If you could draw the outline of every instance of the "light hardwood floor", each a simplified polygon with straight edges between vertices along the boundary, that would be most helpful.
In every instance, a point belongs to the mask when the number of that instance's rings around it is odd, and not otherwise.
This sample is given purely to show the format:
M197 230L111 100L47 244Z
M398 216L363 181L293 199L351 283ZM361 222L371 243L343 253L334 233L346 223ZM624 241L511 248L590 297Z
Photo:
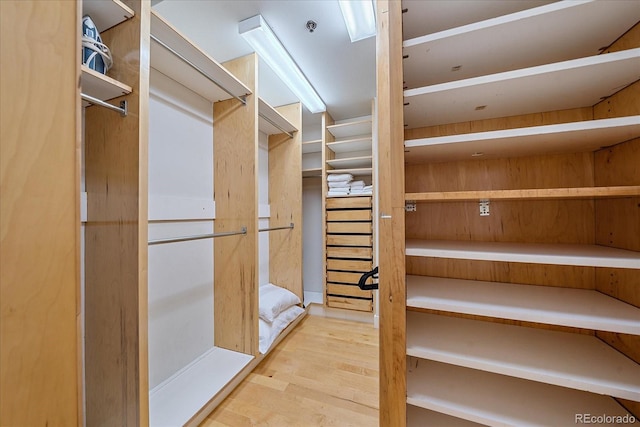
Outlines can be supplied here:
M359 427L378 426L378 390L379 380L378 357L378 330L369 324L308 315L256 368L201 425L201 427L224 426L240 427L245 426L355 426Z

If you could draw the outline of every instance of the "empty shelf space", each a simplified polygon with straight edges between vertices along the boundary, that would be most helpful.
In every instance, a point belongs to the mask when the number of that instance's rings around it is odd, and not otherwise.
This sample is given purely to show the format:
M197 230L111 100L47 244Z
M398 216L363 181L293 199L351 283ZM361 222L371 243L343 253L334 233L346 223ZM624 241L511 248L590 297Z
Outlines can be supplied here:
M154 426L183 426L196 414L238 374L253 360L253 356L228 350L222 348L214 347L191 364L149 392L149 425Z
M338 159L326 160L327 164L337 169L363 168L367 167L371 167L372 163L372 156L361 156L359 157L340 158Z
M322 140L314 140L310 141L302 142L302 154L322 152Z
M414 427L436 426L459 427L481 427L483 425L444 414L428 410L417 406L407 405L407 427Z
M252 91L236 78L221 65L189 40L154 11L152 9L151 14L151 66L155 69L203 97L213 102L249 95ZM169 49L174 50L173 54Z
M415 357L571 388L637 401L640 401L640 366L594 336L561 332L413 312L407 312L407 354Z
M624 29L631 28L640 18L640 10L634 2L594 2L558 2L410 39L404 42L403 54L408 57L403 60L404 80L409 88L413 88L550 63L599 54L602 47L608 46L623 34Z
M370 167L367 168L365 167L361 168L345 168L326 170L326 174L340 173L340 174L344 173L348 173L353 175L354 176L368 176L372 175L372 168Z
M83 16L89 15L99 32L102 32L134 16L134 11L119 0L82 0L82 10Z
M261 98L259 98L259 130L269 135L279 134L287 132L292 133L297 131L298 129L292 124L275 109Z
M462 160L467 160L481 153L482 159L587 151L592 151L640 137L640 115L623 117L520 128L409 140L405 141L405 160L410 163L439 162Z
M106 101L124 95L130 94L133 91L131 87L112 78L89 68L84 65L81 65L81 91L85 94L101 100ZM83 101L84 106L88 105L87 101Z
M305 177L321 177L322 175L322 168L311 168L307 169L303 169L302 172L302 176Z
M592 290L469 280L409 275L406 279L407 285L407 307L447 311L451 312L532 322L631 334L640 335L640 309L596 291Z
M592 106L640 78L640 48L622 51L472 78L413 89L405 90L404 122L409 129L426 126L470 121L540 112Z
M407 403L441 413L479 423L494 426L566 426L576 424L576 416L580 414L594 414L612 416L629 417L628 412L611 397L535 382L437 362L413 359L408 362L407 385Z
M406 239L406 256L414 256L507 262L520 262L524 263L603 267L640 269L640 252L595 245L525 243L495 242L453 241Z
M372 137L367 137L365 138L359 138L344 140L328 143L326 144L329 149L335 153L341 153L361 151L372 151Z
M327 126L326 128L334 137L342 139L343 138L349 138L358 136L363 135L371 135L372 131L372 119L367 119L365 120L359 120L351 122L341 123L333 125Z
M412 201L435 202L458 201L477 201L481 199L508 200L534 200L567 199L608 198L633 197L640 196L640 186L618 186L614 187L591 187L569 188L525 189L503 190L454 191L448 192L405 193L405 200Z

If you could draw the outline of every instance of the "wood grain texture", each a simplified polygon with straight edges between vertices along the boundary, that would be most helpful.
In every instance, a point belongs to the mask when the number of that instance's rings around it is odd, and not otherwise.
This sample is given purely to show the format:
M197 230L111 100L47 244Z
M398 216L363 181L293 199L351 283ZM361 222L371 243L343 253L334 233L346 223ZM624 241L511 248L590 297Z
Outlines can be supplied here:
M216 346L253 355L258 353L258 214L258 100L256 95L248 95L245 105L234 99L215 103L213 108L214 130L214 199L216 203L216 219L214 223L215 232L236 231L246 226L248 234L214 239L214 342ZM232 74L249 87L253 94L257 93L257 73L258 61L255 53L223 64Z
M135 16L101 35L114 57L113 77L131 86L134 92L126 97L129 112L126 118L100 107L89 107L85 114L87 221L85 229L85 314L86 416L88 425L117 424L131 426L148 424L147 299L148 143L148 123L150 6L147 2L132 1L127 3L135 12Z
M302 131L297 131L291 139L285 134L269 135L269 184L270 226L278 227L294 223L294 229L269 232L269 273L270 281L295 293L299 298L303 299L302 242L303 225L302 220L302 180L300 179L302 167ZM302 107L300 103L296 103L276 108L276 110L298 129L302 129Z
M327 259L331 258L348 259L364 259L371 260L373 257L373 249L364 247L365 248L350 247L346 247L339 246L335 247L326 247L326 253Z
M334 209L343 209L362 208L366 208L371 209L372 201L372 197L345 197L343 198L328 198L326 206L327 210Z
M0 185L2 193L0 214L0 426L74 426L81 421L78 317L80 312L79 260L80 105L78 85L80 69L79 25L80 11L76 2L58 1L1 1L0 6L0 61L2 65L0 84Z
M627 31L610 46L602 53L609 53L628 49L635 48L640 46L640 23L638 23Z
M330 126L334 125L335 121L328 112L323 112L321 122L322 136L322 140L321 144L322 148L321 163L322 161L321 205L323 214L322 217L322 260L327 260L329 250L327 247L326 234L328 217L327 204L328 200L326 196L328 184L327 183L327 170L332 169L325 161L335 158L335 153L328 148L327 144L334 142L336 138L326 129ZM326 295L326 288L327 284L326 279L326 274L323 274L323 290L322 288L323 295Z
M368 234L372 234L372 226L371 222L327 222L327 233L347 233Z
M502 190L457 191L448 192L405 193L405 200L432 202L433 201L477 201L481 199L504 200L521 200L574 199L603 198L614 198L636 196L640 196L640 186L629 185L629 186L584 187L570 188L526 189Z
M347 310L351 310L362 311L371 313L373 310L373 301L370 299L360 299L351 297L337 296L327 295L326 299L326 303L329 307L342 309Z
M372 291L366 291L362 290L356 285L349 285L332 283L329 281L327 285L327 294L347 297L351 297L372 298Z
M327 238L327 245L330 246L351 246L372 247L372 235L344 235L328 234L326 238Z
M259 425L288 426L319 426L323 425L352 426L378 426L378 331L370 324L312 316L306 317L207 418L200 426L226 426L235 427Z
M342 271L353 271L362 273L366 272L371 271L373 267L371 261L347 260L331 259L327 259L327 270Z
M326 221L330 222L333 221L372 221L372 210L330 210L326 212Z
M402 51L402 6L400 1L377 0L377 29L376 50L377 92L378 178L379 212L381 217L378 227L380 250L378 255L380 288L378 293L380 324L380 425L402 427L406 425L406 313L404 209L404 146Z

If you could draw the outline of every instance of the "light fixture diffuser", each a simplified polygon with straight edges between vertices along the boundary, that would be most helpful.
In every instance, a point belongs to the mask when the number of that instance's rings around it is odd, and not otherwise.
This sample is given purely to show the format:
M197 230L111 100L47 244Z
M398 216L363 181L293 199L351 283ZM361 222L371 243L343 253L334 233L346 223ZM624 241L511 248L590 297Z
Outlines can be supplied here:
M372 0L339 0L340 7L351 41L354 42L376 35L376 30L375 15L374 6Z
M312 113L317 113L325 111L326 107L323 101L292 58L277 38L271 29L261 15L257 15L239 22L239 33L252 47L257 54L265 61L307 108Z

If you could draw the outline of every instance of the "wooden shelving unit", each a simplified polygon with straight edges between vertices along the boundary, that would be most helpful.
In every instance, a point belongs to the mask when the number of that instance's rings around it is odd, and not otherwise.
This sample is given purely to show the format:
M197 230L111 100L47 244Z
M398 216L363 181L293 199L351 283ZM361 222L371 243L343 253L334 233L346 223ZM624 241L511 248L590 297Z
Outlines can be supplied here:
M343 123L335 124L327 126L326 130L336 138L342 139L352 137L364 135L371 135L372 123L371 119L367 119L365 120L357 120Z
M90 16L99 32L105 31L121 23L128 19L132 18L135 14L133 10L119 0L82 0L82 10L83 16Z
M297 127L295 126L274 108L261 98L260 97L258 102L259 110L259 130L268 135L276 135L285 132L293 133L298 131Z
M640 384L633 379L640 377L640 366L593 336L516 326L414 312L408 312L408 318L407 354L414 357L566 387L633 400L640 400Z
M361 156L357 157L337 158L330 160L328 160L325 162L335 170L356 169L367 168L371 169L372 160L372 156Z
M318 153L322 151L322 141L321 139L319 140L314 140L302 142L302 153L305 154L314 153Z
M81 85L83 93L99 99L103 101L107 101L121 96L130 94L133 91L131 87L112 78L89 68L84 65L81 65ZM88 106L87 102L83 100L83 106Z
M403 18L390 22L389 39L401 32L409 35L402 52L393 50L392 62L403 62L404 77L396 77L382 108L397 109L393 92L403 85L404 117L395 121L391 133L404 127L404 164L390 161L380 167L404 170L404 200L421 202L415 212L406 212L404 225L387 205L397 226L386 238L404 233L405 287L400 289L389 279L394 291L380 296L381 310L393 324L382 328L381 379L389 396L407 396L406 401L391 397L381 403L381 417L387 425L420 425L416 420L451 416L440 424L527 425L568 425L576 422L575 413L640 414L640 347L640 302L634 289L640 265L640 182L636 168L640 161L640 110L638 105L640 69L639 9L627 2L523 2L461 6L431 2L406 3ZM490 214L471 205L485 200L493 201ZM394 380L394 373L407 367L407 379ZM394 345L406 337L404 354ZM392 144L390 158L401 154Z

